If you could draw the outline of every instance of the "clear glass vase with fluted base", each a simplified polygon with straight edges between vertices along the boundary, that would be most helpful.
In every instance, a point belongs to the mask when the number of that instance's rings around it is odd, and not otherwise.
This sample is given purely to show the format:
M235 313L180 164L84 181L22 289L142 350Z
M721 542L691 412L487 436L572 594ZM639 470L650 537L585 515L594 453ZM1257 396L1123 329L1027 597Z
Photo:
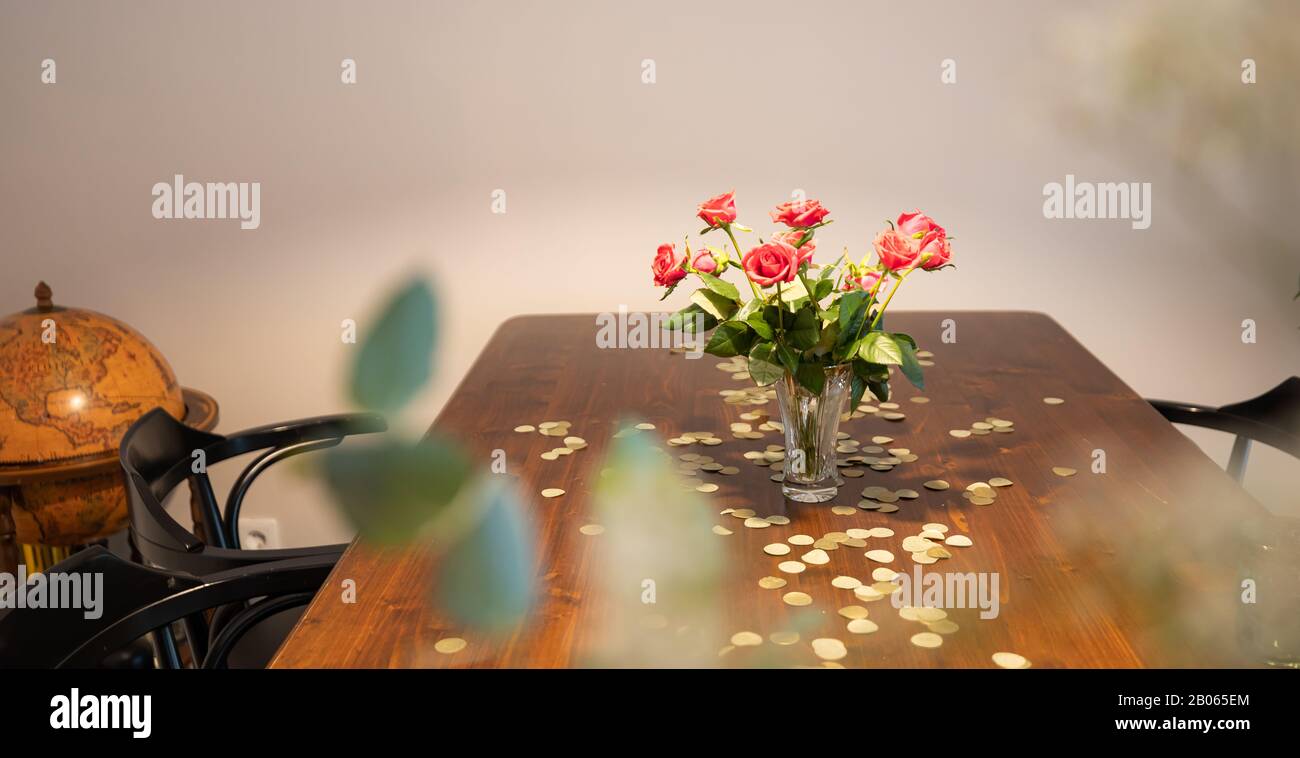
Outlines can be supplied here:
M776 383L777 395L784 430L786 451L783 490L785 497L795 501L812 503L829 501L837 495L839 486L843 484L836 465L836 447L839 425L846 401L850 394L852 379L851 365L826 367L824 388L820 394L814 394L788 373Z

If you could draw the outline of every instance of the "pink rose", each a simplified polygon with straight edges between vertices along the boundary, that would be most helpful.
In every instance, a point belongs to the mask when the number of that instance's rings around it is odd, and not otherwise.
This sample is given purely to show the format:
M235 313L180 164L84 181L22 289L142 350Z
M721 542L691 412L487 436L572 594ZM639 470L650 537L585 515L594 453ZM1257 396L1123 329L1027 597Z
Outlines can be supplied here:
M783 242L792 247L794 247L804 235L804 231L797 229L792 229L772 235L772 239ZM809 241L797 249L798 257L796 268L806 262L811 262L816 245L814 238Z
M722 224L734 223L737 217L733 190L708 199L698 206L698 215L708 226L713 227Z
M842 286L842 291L850 291L861 289L862 291L870 293L881 277L881 272L869 271L858 277L846 276L845 280Z
M874 240L873 245L882 264L891 271L896 271L910 266L918 256L920 248L917 240L912 239L897 230L882 230Z
M926 234L919 244L920 265L922 269L931 270L936 269L948 263L951 257L951 248L945 232L942 228L936 226Z
M762 287L767 287L780 282L792 282L797 274L798 252L788 244L780 241L771 241L752 249L743 256L742 265L748 277L755 283Z
M915 239L920 239L932 230L945 231L933 219L917 210L912 212L900 214L897 220L897 230L908 237Z
M776 207L771 213L772 222L783 223L793 228L804 228L818 224L830 213L818 200L803 200L801 201L788 201Z
M717 269L717 263L711 252L705 250L696 255L692 265L696 271L704 273L714 273Z
M659 246L652 264L652 271L654 275L654 284L665 287L675 284L686 276L686 272L683 266L685 259L684 255L680 256L676 253L674 245L666 243Z

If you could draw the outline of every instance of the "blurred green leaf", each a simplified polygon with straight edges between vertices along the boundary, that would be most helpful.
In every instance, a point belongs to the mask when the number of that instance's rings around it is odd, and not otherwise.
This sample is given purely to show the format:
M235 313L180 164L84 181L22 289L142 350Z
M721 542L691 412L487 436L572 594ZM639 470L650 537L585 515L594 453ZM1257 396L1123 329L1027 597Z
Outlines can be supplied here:
M462 623L481 629L501 631L516 626L527 613L533 601L535 565L534 547L530 528L517 492L504 477L492 474L468 492L467 496L478 500L473 509L480 516L453 542L444 555L438 582L437 599L440 605Z
M333 448L324 454L324 476L338 504L364 540L379 544L400 544L418 537L429 524L455 497L468 479L471 469L469 462L453 443L433 436L413 445L397 441L386 441L376 445Z
M429 283L417 278L401 289L382 310L379 317L363 339L353 368L351 388L353 400L360 406L382 412L394 412L410 400L430 378L436 338L435 298Z

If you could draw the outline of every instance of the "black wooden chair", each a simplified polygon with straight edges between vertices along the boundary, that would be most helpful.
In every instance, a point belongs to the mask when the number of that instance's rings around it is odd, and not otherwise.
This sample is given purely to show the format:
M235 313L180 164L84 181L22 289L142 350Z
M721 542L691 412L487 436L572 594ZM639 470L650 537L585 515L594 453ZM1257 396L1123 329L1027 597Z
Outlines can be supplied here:
M1151 405L1172 423L1199 426L1226 432L1237 435L1226 470L1238 483L1243 480L1252 442L1259 441L1300 459L1300 377L1293 376L1262 395L1245 401L1216 408L1207 406L1161 400L1147 400Z
M98 668L140 639L147 637L173 639L170 634L159 634L176 622L202 615L208 609L238 605L257 599L230 618L211 645L193 646L184 657L177 648L157 650L159 663L162 668L180 668L182 659L192 659L196 667L223 668L233 647L251 628L277 612L308 602L333 568L334 561L326 554L244 566L202 577L143 566L124 559L97 545L84 550L55 565L44 575L47 582L89 581L93 575L102 576L96 619L86 618L85 607L16 608L0 612L0 667L57 668Z
M271 466L290 457L335 446L348 436L386 431L385 419L373 413L327 416L250 429L227 436L204 432L186 426L158 408L141 417L123 436L119 456L125 476L130 514L130 537L133 550L147 566L199 576L232 571L264 563L313 558L337 561L347 544L285 549L247 550L240 548L239 516L242 503L254 481ZM245 608L243 603L218 609L210 616L201 614L182 620L187 637L203 658L204 645L214 643L231 619ZM222 461L256 451L263 451L242 470L220 509L206 468ZM163 504L170 492L183 482L189 483L195 532L186 529L167 512ZM155 646L165 649L176 647L169 628L155 634Z

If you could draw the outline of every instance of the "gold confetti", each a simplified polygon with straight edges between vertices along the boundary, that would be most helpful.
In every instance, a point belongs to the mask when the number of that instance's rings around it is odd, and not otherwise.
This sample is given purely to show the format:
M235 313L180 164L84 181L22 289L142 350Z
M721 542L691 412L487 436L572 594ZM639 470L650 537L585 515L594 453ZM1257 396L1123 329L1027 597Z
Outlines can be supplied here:
M438 640L433 647L438 653L445 654L452 654L462 651L467 645L466 640L456 637L449 637Z
M839 609L838 614L847 619L858 619L867 618L869 612L867 608L859 605L849 605Z
M1010 652L997 652L992 655L993 662L1000 667L1006 669L1022 669L1029 668L1031 664L1026 658L1018 654Z
M832 513L839 515L853 515L856 513L857 509L851 506L837 505L831 508Z
M791 560L793 561L785 561L778 564L778 570L784 573L791 574L796 574L801 573L806 570L806 565L800 562Z
M876 567L872 573L872 579L876 582L892 582L899 574L888 567Z
M811 596L805 593L796 591L792 591L784 594L782 599L788 605L798 607L806 606L811 604L812 600Z
M943 644L943 638L938 634L931 632L923 632L915 634L910 638L913 645L924 648L937 648Z
M945 544L956 547L969 547L973 545L972 541L968 536L962 535L954 535L949 537L945 540Z
M773 525L767 520L755 517L749 517L744 520L743 524L746 528L757 529L768 528Z
M514 428L514 431L520 433L525 433L537 431L535 427L531 425L521 425Z
M857 618L849 621L846 628L850 633L857 634L868 634L876 632L879 627L875 622L865 618Z
M880 563L888 563L893 561L895 557L892 552L885 550L872 550L866 552L865 555L868 559Z
M813 537L803 534L791 535L787 540L791 545L804 546L813 545L815 541Z
M1073 476L1077 473L1076 469L1065 467L1053 467L1053 473L1061 477L1069 477Z
M603 534L605 530L603 526L598 524L588 524L582 526L579 531L583 534L589 536L597 536Z
M786 516L782 515L769 515L763 519L774 525L787 525L790 523L790 519Z
M769 635L769 640L774 644L785 646L796 644L800 638L800 633L792 631L785 631L781 632L775 632Z
M943 619L933 622L928 622L925 626L932 632L945 635L955 633L960 629L959 625L949 619Z
M767 589L777 589L786 586L787 582L785 579L779 577L769 576L764 576L758 582L760 588Z
M565 490L558 488L548 488L541 491L541 495L546 498L554 498L565 494Z
M1012 486L1013 482L1009 479L1002 477L994 477L989 480L989 484L993 487L1005 487Z
M862 585L861 581L854 577L840 575L834 578L831 583L835 588L852 590Z
M844 658L847 654L847 649L844 643L838 639L830 638L819 638L812 641L812 647L815 654L824 661L836 661Z
M754 646L761 645L764 641L762 636L752 631L742 631L733 634L730 640L731 644L738 647Z
M937 491L941 491L949 489L950 485L947 481L941 480L931 480L924 483L923 486L928 489Z
M713 533L720 536L725 536L732 535L733 532L720 525L716 525L712 527Z
M1056 397L1044 397L1043 402L1048 405L1059 405L1065 403L1064 399Z
M883 599L886 595L873 586L868 586L864 585L854 589L854 594L857 599L867 602L877 601Z
M773 543L765 546L763 549L766 554L774 556L780 556L789 554L791 552L791 548L786 544L782 543Z
M696 491L703 493L712 493L718 491L719 485L712 483L705 483L695 487Z
M801 557L803 562L810 565L823 565L830 562L828 554L824 550L819 548L811 551L805 554Z
M934 607L924 606L916 608L914 612L915 620L925 622L935 622L947 618L947 613L943 609Z
M949 435L955 438L961 439L970 437L972 433L970 430L962 429L954 429L949 431Z

